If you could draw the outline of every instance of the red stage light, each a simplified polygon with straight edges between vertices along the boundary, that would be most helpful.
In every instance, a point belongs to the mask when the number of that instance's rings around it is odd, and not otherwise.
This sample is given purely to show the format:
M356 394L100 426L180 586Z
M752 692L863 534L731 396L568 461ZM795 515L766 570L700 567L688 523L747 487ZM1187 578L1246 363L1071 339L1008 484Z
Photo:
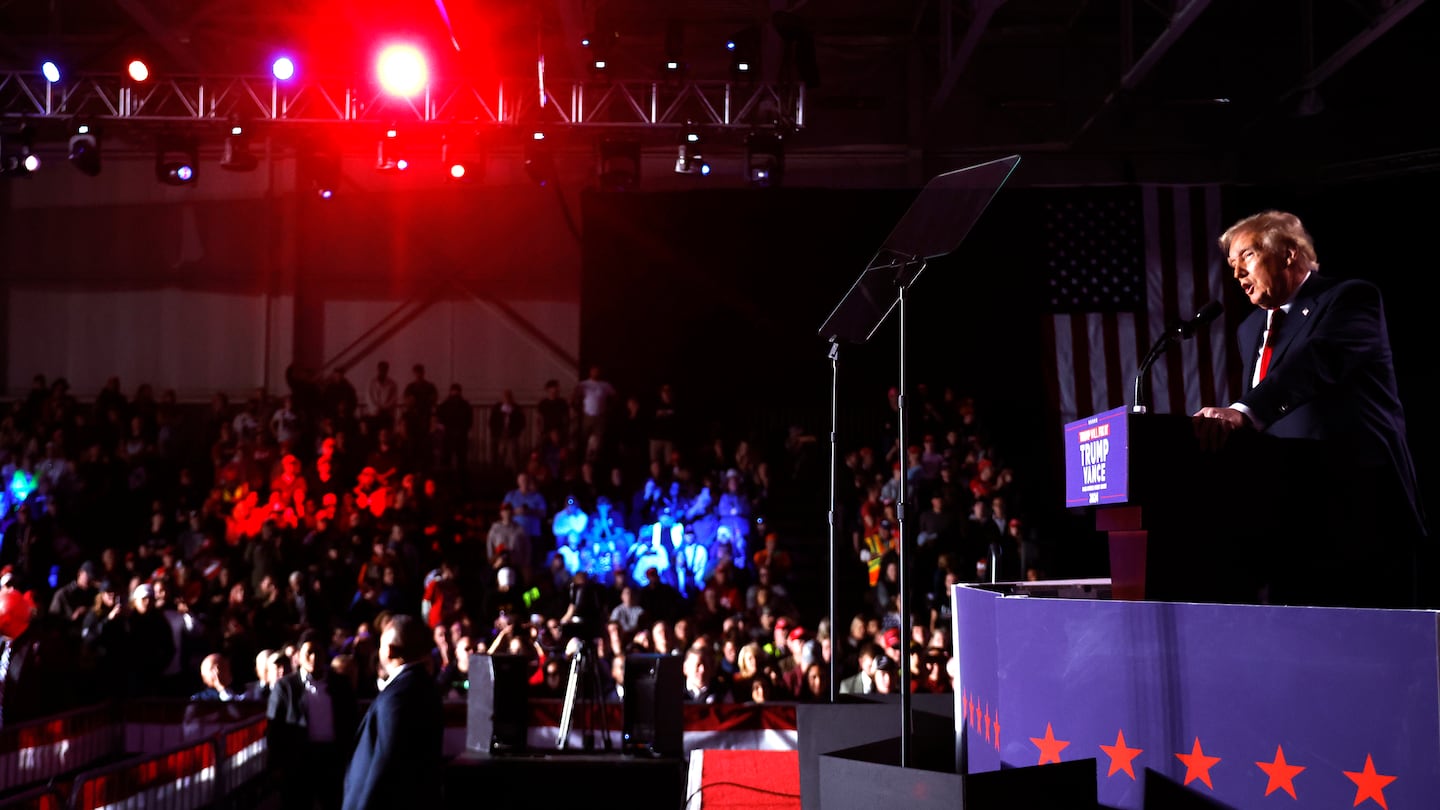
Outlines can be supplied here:
M127 68L128 73L131 79L137 82L142 82L147 80L149 75L149 70L147 64L141 60L137 59L131 61Z
M377 72L382 88L392 95L410 97L422 90L428 81L428 71L425 58L419 49L411 45L393 45L385 48L381 53L377 61Z

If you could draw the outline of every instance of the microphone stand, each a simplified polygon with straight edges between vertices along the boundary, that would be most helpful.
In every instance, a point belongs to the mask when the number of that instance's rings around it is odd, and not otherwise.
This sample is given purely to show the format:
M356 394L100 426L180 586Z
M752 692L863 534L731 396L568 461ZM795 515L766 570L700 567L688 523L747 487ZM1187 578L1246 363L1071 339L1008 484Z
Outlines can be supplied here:
M1139 414L1144 414L1148 412L1146 392L1149 372L1153 365L1169 346L1175 342L1175 336L1173 331L1167 331L1151 348L1142 363L1135 379L1133 403L1130 413Z
M1134 383L1134 395L1131 413L1144 414L1148 412L1146 385L1151 367L1170 346L1193 336L1200 327L1216 319L1224 309L1219 301L1211 301L1203 306L1193 318L1168 329L1151 348L1141 364Z

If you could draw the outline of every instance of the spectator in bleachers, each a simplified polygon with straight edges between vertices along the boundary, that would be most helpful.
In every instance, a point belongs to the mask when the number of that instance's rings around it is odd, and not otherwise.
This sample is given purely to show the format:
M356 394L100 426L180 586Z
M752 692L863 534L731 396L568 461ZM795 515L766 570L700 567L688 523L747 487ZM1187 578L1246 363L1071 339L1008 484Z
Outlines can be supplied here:
M510 501L503 501L499 508L499 519L491 524L486 537L487 558L492 568L496 570L505 566L510 566L520 573L522 581L529 583L534 581L531 562L532 558L530 535L524 526L515 520L516 506Z
M506 389L502 392L501 399L490 408L488 424L491 446L491 464L507 472L517 472L520 468L520 447L526 428L526 417L523 409L516 400L512 390Z
M440 459L441 467L456 471L461 492L468 491L469 448L474 419L473 406L463 395L460 383L452 383L447 397L437 407L437 415L443 430L443 441Z
M648 458L653 461L671 462L681 444L684 428L680 412L677 408L672 385L664 382L658 389L657 399L651 410L648 427Z
M367 405L372 431L376 431L380 428L393 426L396 409L400 402L398 383L389 375L389 362L379 361L376 367L376 375L369 384L367 390Z
M587 377L577 384L572 399L580 416L579 445L585 459L595 460L603 448L613 403L618 396L615 388L607 381L601 379L601 368L597 365L591 365Z
M537 406L540 422L540 431L542 435L548 436L555 430L564 441L565 445L569 446L571 403L563 397L558 380L550 379L544 385L544 394Z
M211 653L203 659L200 666L200 678L205 687L191 696L190 701L218 701L225 702L245 700L245 693L233 691L233 680L229 659L218 653Z
M98 594L94 579L94 564L87 561L80 565L74 580L56 590L50 604L50 614L64 618L68 622L74 625L77 633L81 622L92 607Z
M329 676L329 660L322 637L311 629L300 636L296 656L298 665L295 671L277 680L270 695L267 709L269 754L282 773L281 796L282 807L310 810L317 804L324 810L335 810L340 804L344 768L358 720L358 702L346 678Z
M887 655L881 655L875 660L873 671L874 688L872 694L899 694L901 680L897 661Z
M458 638L454 644L454 650L447 665L437 673L436 682L442 693L442 697L447 700L463 700L467 699L471 654L485 654L470 636L465 635Z
M503 501L513 507L515 520L524 529L533 549L543 543L544 536L544 528L547 518L548 506L544 497L537 489L533 478L524 472L516 475L516 486L505 494Z
M161 695L163 685L163 674L175 654L176 646L171 625L161 613L154 609L154 591L149 583L137 585L131 595L128 609L105 625L103 642L107 657L115 655L116 671L123 680L123 694L132 697L148 697Z
M709 704L733 702L731 692L716 684L714 657L712 652L704 646L696 646L685 650L682 671L684 678L684 697L687 702Z
M639 602L633 586L626 586L620 590L620 603L613 608L609 616L610 620L617 623L620 632L627 637L633 636L647 619L647 614L643 606Z

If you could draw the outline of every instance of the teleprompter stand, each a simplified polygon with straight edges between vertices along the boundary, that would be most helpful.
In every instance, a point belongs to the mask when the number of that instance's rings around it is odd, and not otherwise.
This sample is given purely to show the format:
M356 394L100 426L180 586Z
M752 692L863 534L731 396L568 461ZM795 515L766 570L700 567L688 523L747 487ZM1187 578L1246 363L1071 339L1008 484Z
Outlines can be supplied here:
M906 323L905 304L908 292L930 261L954 253L1019 162L1019 156L1012 156L941 174L928 182L844 298L822 325L819 334L831 343L832 374L838 379L838 347L841 342L866 343L874 336L892 309L899 309L899 358L898 439L902 455L907 445ZM903 609L910 604L912 545L911 533L906 530L909 510L903 486L896 509L899 527L899 599ZM839 548L836 523L837 425L832 425L831 441L830 566L830 612L833 630L837 607L836 584ZM909 666L902 661L899 666L902 727L900 738L900 763L903 768L910 765L911 700ZM831 656L831 702L836 701L836 657ZM838 382L832 382L832 419L838 418Z
M594 643L578 636L569 641L570 667L557 740L557 750L567 750L569 736L577 709L581 712L580 727L583 732L584 750L594 750L594 734L598 730L606 752L613 750L609 731L607 703L599 658Z

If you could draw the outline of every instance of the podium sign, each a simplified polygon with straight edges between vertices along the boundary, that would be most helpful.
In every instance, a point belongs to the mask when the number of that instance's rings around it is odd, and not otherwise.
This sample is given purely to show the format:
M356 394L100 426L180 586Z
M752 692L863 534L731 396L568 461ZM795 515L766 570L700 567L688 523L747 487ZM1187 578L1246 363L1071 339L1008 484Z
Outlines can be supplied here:
M1130 499L1129 476L1129 409L1123 406L1064 425L1065 504L1067 508L1128 503Z

